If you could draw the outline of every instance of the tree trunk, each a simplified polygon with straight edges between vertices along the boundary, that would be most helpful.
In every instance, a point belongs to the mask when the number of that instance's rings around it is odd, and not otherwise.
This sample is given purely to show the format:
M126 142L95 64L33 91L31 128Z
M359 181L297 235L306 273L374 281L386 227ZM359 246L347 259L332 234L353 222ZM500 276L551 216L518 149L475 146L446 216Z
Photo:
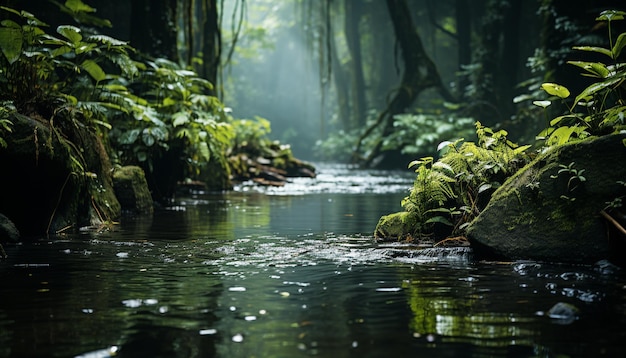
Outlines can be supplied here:
M203 60L202 77L210 81L215 86L212 94L217 96L218 92L218 72L221 62L221 52L222 48L221 39L221 32L218 21L218 15L217 0L204 0L203 5L203 31L202 52Z
M336 42L333 36L331 47L330 46L333 72L332 70L332 76L334 80L337 99L337 104L339 113L339 121L343 130L348 131L353 128L352 125L349 107L349 94L347 77L344 69L338 57L336 46Z
M130 39L130 44L140 51L155 57L163 57L178 62L177 47L176 11L177 7L176 0L162 0L158 1L148 0L136 0L132 2L131 11L132 15Z
M471 16L469 4L469 0L455 0L457 34L459 71L463 72L463 66L468 66L471 62ZM458 89L457 96L462 97L464 96L465 90L469 83L467 76L463 75L459 75L457 83Z
M406 0L387 0L387 7L392 20L396 39L400 48L404 65L403 76L399 87L385 109L379 115L374 125L370 126L360 137L354 155L360 155L360 150L363 140L369 136L378 125L383 125L382 136L370 153L361 160L365 166L370 166L372 162L380 153L383 138L391 133L393 126L393 117L398 114L404 113L422 91L429 88L436 88L444 99L451 102L457 101L443 85L439 74L435 65L425 52L419 35L411 17Z
M350 69L351 75L351 98L352 110L351 114L352 118L351 123L354 128L362 127L365 123L365 107L366 103L365 96L365 87L363 71L363 66L361 44L361 35L359 31L359 26L362 16L362 8L363 4L359 1L349 0L344 0L345 28L345 33L347 45L352 60Z

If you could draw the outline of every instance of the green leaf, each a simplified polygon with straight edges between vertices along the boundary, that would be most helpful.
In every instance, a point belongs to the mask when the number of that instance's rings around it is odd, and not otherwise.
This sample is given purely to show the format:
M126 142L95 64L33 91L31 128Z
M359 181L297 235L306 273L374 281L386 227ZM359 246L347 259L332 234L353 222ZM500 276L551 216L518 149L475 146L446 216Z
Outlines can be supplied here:
M176 112L172 117L173 121L172 125L175 127L183 125L189 123L189 116L184 112Z
M543 100L539 101L533 101L533 104L539 107L545 108L551 105L551 101L547 100Z
M580 101L585 98L591 96L600 91L610 87L618 83L619 82L623 81L623 78L618 77L614 77L607 80L590 85L577 96L572 107L572 112L574 106Z
M75 48L77 49L75 51L77 55L78 55L85 53L89 53L94 49L98 46L97 45L92 43L79 43L79 46Z
M575 46L571 48L573 49L583 51L600 53L609 57L613 58L611 50L605 48L593 46Z
M570 96L570 92L566 87L553 83L543 83L541 86L544 91L551 95L564 99Z
M95 61L91 60L85 60L81 65L80 67L82 68L90 74L92 78L98 82L103 80L106 78L106 74L102 69Z
M155 139L154 137L151 133L149 128L147 128L143 130L142 135L142 140L145 145L149 147L155 144Z
M17 29L22 30L22 27L17 23L11 20L2 20L0 23L3 27L13 28Z
M600 13L600 17L599 15L596 19L596 21L607 21L622 20L626 14L626 12L617 10L605 10Z
M626 46L626 31L625 33L621 33L618 37L612 49L613 59L617 59L621 53L622 49Z
M550 126L555 126L559 123L564 119L569 118L578 118L574 115L568 114L570 115L566 115L560 116L555 118L550 121Z
M113 129L112 128L111 124L108 123L100 120L94 119L93 118L94 123L95 123L109 130Z
M54 57L58 57L68 53L72 51L73 49L69 46L67 46L63 45L65 46L61 46L53 50L51 54L53 58Z
M435 216L425 221L425 223L440 223L449 226L453 226L453 224L446 218L442 216Z
M165 97L163 100L163 105L164 107L176 105L177 103L178 102L174 99L170 97Z
M93 8L84 3L80 0L67 0L64 5L69 9L75 12L94 12L97 11Z
M136 154L138 161L143 162L145 162L148 158L148 156L146 152L144 151L138 151Z
M118 47L122 46L125 46L129 43L104 35L92 35L87 38L88 41L95 42L99 42L106 45L110 48L112 46Z
M479 194L483 192L492 188L492 184L488 183L484 183L478 188L478 192Z
M21 29L17 29L12 27L2 27L0 30L0 48L9 63L12 64L18 60L22 52L23 34Z
M74 26L68 25L62 25L57 27L57 32L69 40L72 44L77 45L82 39L82 35L80 34L81 30L78 28Z
M567 63L581 68L594 75L594 77L605 78L609 75L610 72L604 64L596 62L572 61L567 61Z
M551 133L548 142L551 145L560 145L566 143L571 139L573 134L580 134L585 128L574 126L564 126L558 128Z
M525 145L514 149L514 154L517 154L515 155L522 153L533 146L529 145Z
M0 6L0 9L10 12L16 15L21 17L21 16L20 12L14 9L8 7L2 6Z
M206 142L200 142L199 145L199 153L203 160L208 161L210 160L210 152L208 146Z
M513 98L513 103L520 103L526 100L532 99L533 97L529 94L521 94L523 95L519 95Z

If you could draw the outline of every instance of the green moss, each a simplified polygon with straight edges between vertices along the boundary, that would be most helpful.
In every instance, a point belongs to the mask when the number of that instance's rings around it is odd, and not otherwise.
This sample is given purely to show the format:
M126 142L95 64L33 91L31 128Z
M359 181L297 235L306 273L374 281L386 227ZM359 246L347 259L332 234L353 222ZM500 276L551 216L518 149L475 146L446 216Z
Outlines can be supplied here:
M404 211L382 216L379 220L374 233L375 238L380 239L395 239L399 240L411 238L415 233L419 231L419 223L417 222L417 218L415 214Z

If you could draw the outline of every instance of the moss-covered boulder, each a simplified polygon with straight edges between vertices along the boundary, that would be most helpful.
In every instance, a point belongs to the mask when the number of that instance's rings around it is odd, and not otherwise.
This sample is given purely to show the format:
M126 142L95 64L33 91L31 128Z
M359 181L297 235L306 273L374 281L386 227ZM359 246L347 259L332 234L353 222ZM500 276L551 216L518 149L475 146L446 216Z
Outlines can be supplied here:
M626 134L616 134L559 146L541 155L505 182L494 194L488 205L468 228L467 235L476 253L484 255L512 259L527 259L579 263L589 263L606 258L619 261L624 253L613 248L623 246L622 240L606 236L611 225L605 218L605 214L612 214L612 203L617 204L626 194L626 147L623 142L626 138ZM613 208L615 214L620 208Z
M110 162L99 135L77 121L56 118L54 122L35 115L29 117L13 113L10 118L12 124L12 133L5 137L8 145L0 150L0 209L17 227L23 236L51 233L97 224L103 221L116 219L120 213L120 206L113 192Z
M114 170L113 183L116 196L121 205L122 211L128 214L136 215L153 214L153 201L147 183L143 169L137 166L125 166Z
M411 240L416 230L416 219L414 214L407 212L398 212L387 215L381 217L374 231L374 238L381 240Z

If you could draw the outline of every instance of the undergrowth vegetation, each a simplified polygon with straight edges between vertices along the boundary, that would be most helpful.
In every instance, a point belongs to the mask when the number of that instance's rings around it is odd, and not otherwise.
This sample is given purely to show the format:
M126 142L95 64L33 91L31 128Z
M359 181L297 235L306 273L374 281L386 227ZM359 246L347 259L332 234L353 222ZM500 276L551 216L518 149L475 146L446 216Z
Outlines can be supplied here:
M182 163L177 167L172 180L195 179L210 166L209 175L223 175L227 184L229 172L228 155L245 147L258 153L274 150L276 144L267 139L270 122L237 120L232 117L228 108L214 95L213 84L186 67L164 58L149 58L139 53L126 42L98 33L98 26L111 26L109 22L93 16L95 9L78 0L57 4L61 11L73 15L76 25L62 25L53 29L33 14L4 6L0 7L0 51L0 147L6 146L11 130L11 115L16 114L31 117L57 132L67 146L77 148L70 133L78 129L96 133L109 147L111 160L118 165L140 165L149 177L155 168L155 163L164 158ZM83 175L85 164L79 150L73 150L72 159L76 164L76 174Z

